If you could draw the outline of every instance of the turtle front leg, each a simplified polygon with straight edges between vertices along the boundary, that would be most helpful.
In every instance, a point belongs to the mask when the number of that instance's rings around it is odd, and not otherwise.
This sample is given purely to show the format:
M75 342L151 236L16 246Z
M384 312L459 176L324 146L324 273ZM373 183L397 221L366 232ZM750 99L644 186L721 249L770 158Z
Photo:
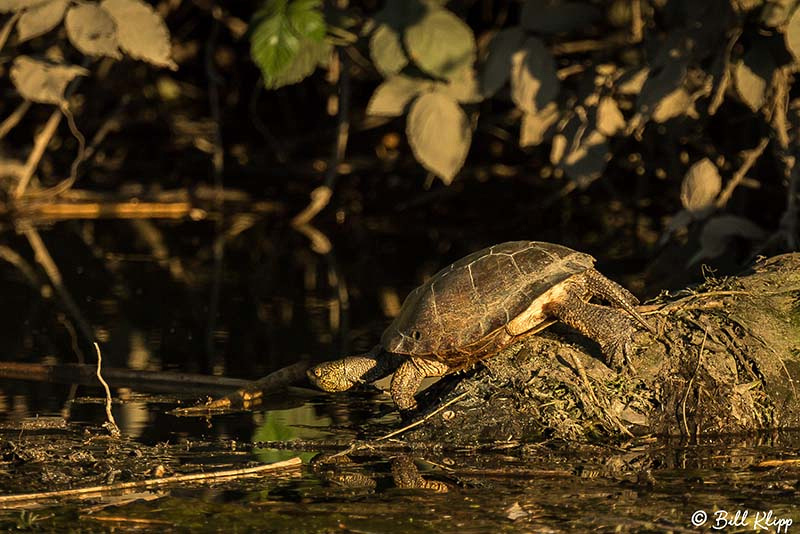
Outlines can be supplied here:
M627 312L646 329L655 336L657 333L653 327L638 313L634 307L639 304L639 300L631 293L626 289L603 275L595 269L589 269L582 277L581 284L584 285L588 293L602 298L609 302L612 306L624 309Z
M397 369L391 381L390 392L393 399L401 414L406 415L416 410L417 406L415 395L423 379L427 377L436 377L446 375L450 368L441 362L419 358L408 357Z
M592 304L584 301L582 297L585 293L585 288L580 284L574 284L570 283L560 298L546 305L545 312L578 331L599 344L610 366L619 369L626 363L632 348L633 339L637 331L632 320L624 313L616 309L604 306Z

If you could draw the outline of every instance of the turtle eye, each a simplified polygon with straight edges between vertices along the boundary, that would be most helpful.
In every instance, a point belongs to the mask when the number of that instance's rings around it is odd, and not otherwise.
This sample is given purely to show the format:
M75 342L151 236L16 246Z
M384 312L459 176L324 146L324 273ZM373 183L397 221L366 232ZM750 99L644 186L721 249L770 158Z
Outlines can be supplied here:
M415 330L411 333L411 337L416 341L419 341L422 337L422 335L420 331L419 330Z

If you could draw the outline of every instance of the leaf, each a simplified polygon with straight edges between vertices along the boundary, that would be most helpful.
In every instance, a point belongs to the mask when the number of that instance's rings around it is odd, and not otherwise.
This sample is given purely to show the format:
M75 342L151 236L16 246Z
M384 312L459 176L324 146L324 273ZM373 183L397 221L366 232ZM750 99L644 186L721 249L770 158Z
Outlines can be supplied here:
M374 92L367 106L367 114L372 115L393 117L402 115L409 102L420 93L433 89L433 83L428 80L417 78L412 78L402 75L395 75L383 82Z
M403 49L400 36L396 30L385 24L381 24L372 34L370 39L369 50L370 56L378 71L385 77L398 73L408 64L408 60Z
M483 100L484 96L480 90L476 72L473 68L469 67L457 73L446 83L437 82L437 89L453 97L460 103L476 103Z
M493 38L488 48L488 55L481 72L480 85L480 92L487 98L495 94L509 79L511 72L512 56L522 45L525 35L519 25L499 31Z
M754 112L759 111L767 101L767 94L773 73L776 67L769 50L758 42L745 55L737 64L734 73L735 86L739 95L745 103Z
M526 40L522 48L512 55L511 82L511 96L517 107L528 113L535 113L544 108L557 96L559 89L559 81L557 77L553 58L540 39L532 37Z
M671 93L667 94L656 106L651 116L652 120L657 123L662 123L691 111L693 103L691 96L685 88L679 87Z
M625 128L626 122L615 100L610 97L604 97L600 99L597 108L597 130L608 137L614 136L621 130Z
M56 104L64 101L64 92L69 82L77 76L84 76L88 74L87 70L78 66L46 63L23 55L14 59L10 74L12 82L21 95L25 98L34 102Z
M298 82L313 72L317 64L325 59L329 51L329 45L324 42L326 27L322 13L320 0L296 0L290 3L285 0L268 0L265 6L254 15L251 24L251 57L261 71L266 87L275 88Z
M407 120L407 137L415 157L424 167L438 176L445 184L449 185L465 161L471 141L471 132L468 118L453 98L440 92L431 92L419 96L412 105Z
M682 88L687 74L687 62L684 60L675 60L667 63L663 68L656 71L650 71L647 79L642 87L637 100L636 107L642 112L646 114L651 114L665 98L669 97Z
M521 147L535 146L541 144L544 140L547 132L553 124L555 124L561 114L556 102L552 102L539 112L534 114L526 113L523 116L520 129L520 138L519 143Z
M94 4L85 3L76 5L70 8L65 19L65 26L68 38L75 48L84 54L94 56L108 56L119 60L122 56L118 49L116 29L114 21L108 12Z
M694 216L712 209L716 198L721 190L721 177L715 164L709 158L704 158L691 166L687 172L682 183L680 196L683 207Z
M553 2L546 0L528 0L523 6L520 18L522 27L528 31L549 34L567 33L576 30L583 30L595 23L602 17L602 12L586 2Z
M18 21L16 27L18 34L18 42L23 42L47 33L58 25L64 17L64 13L69 3L69 0L50 0L49 2L35 6L23 12Z
M629 71L622 75L616 85L616 89L617 93L625 95L634 95L639 94L648 78L650 72L648 68L641 68L641 69Z
M48 1L46 0L0 0L0 13L16 12L25 9L33 8Z
M700 242L701 250L694 255L688 263L692 265L706 258L714 258L722 255L727 247L734 239L739 238L751 241L758 241L764 239L767 234L757 225L748 219L733 215L721 215L708 220L704 226L700 236Z
M551 145L551 149L549 157L551 164L555 165L559 164L562 160L566 151L567 145L567 140L566 136L560 133L554 135Z
M177 66L171 58L171 49L170 34L162 17L154 11L150 5L140 0L103 0L100 6L111 15L117 27L117 38L120 48L132 58L144 60L150 64L175 70Z
M800 9L796 9L790 18L786 27L784 36L787 48L790 51L796 62L800 62Z
M581 188L585 188L592 182L600 177L605 169L610 156L608 145L605 136L597 130L593 130L583 135L578 145L570 150L564 157L559 165L569 177L573 181Z
M449 79L465 68L474 64L476 56L476 43L471 29L459 18L451 12L442 8L430 8L421 19L407 28L404 37L405 46L411 58L420 69L435 77Z

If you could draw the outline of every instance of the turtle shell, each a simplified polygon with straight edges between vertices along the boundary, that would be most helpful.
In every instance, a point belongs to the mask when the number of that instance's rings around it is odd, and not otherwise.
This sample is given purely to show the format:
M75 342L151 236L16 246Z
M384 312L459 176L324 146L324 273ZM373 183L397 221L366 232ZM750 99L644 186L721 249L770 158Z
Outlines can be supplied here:
M593 268L594 257L556 244L531 241L514 241L496 245L471 254L442 269L422 285L412 291L405 300L398 316L382 335L381 344L389 352L443 361L452 367L467 365L499 349L509 339L503 327L527 309L550 289L571 277Z

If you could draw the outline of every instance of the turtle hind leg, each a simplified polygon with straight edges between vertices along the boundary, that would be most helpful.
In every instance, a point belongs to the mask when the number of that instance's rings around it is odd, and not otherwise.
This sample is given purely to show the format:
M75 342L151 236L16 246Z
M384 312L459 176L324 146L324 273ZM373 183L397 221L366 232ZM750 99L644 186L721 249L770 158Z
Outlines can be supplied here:
M547 304L544 311L549 315L558 319L599 344L605 356L608 365L617 369L622 368L627 361L631 351L636 329L632 320L620 310L587 302L583 298L587 288L581 283L568 283L567 289L559 298Z
M444 376L450 369L446 364L433 360L411 357L404 361L397 369L392 378L390 389L391 396L402 415L406 416L417 409L415 395L423 379L427 377Z
M639 300L630 292L620 285L606 277L594 269L590 269L582 276L582 282L588 292L592 295L600 297L609 302L612 306L622 308L646 329L655 336L657 333L653 327L638 313L634 307L639 304Z

